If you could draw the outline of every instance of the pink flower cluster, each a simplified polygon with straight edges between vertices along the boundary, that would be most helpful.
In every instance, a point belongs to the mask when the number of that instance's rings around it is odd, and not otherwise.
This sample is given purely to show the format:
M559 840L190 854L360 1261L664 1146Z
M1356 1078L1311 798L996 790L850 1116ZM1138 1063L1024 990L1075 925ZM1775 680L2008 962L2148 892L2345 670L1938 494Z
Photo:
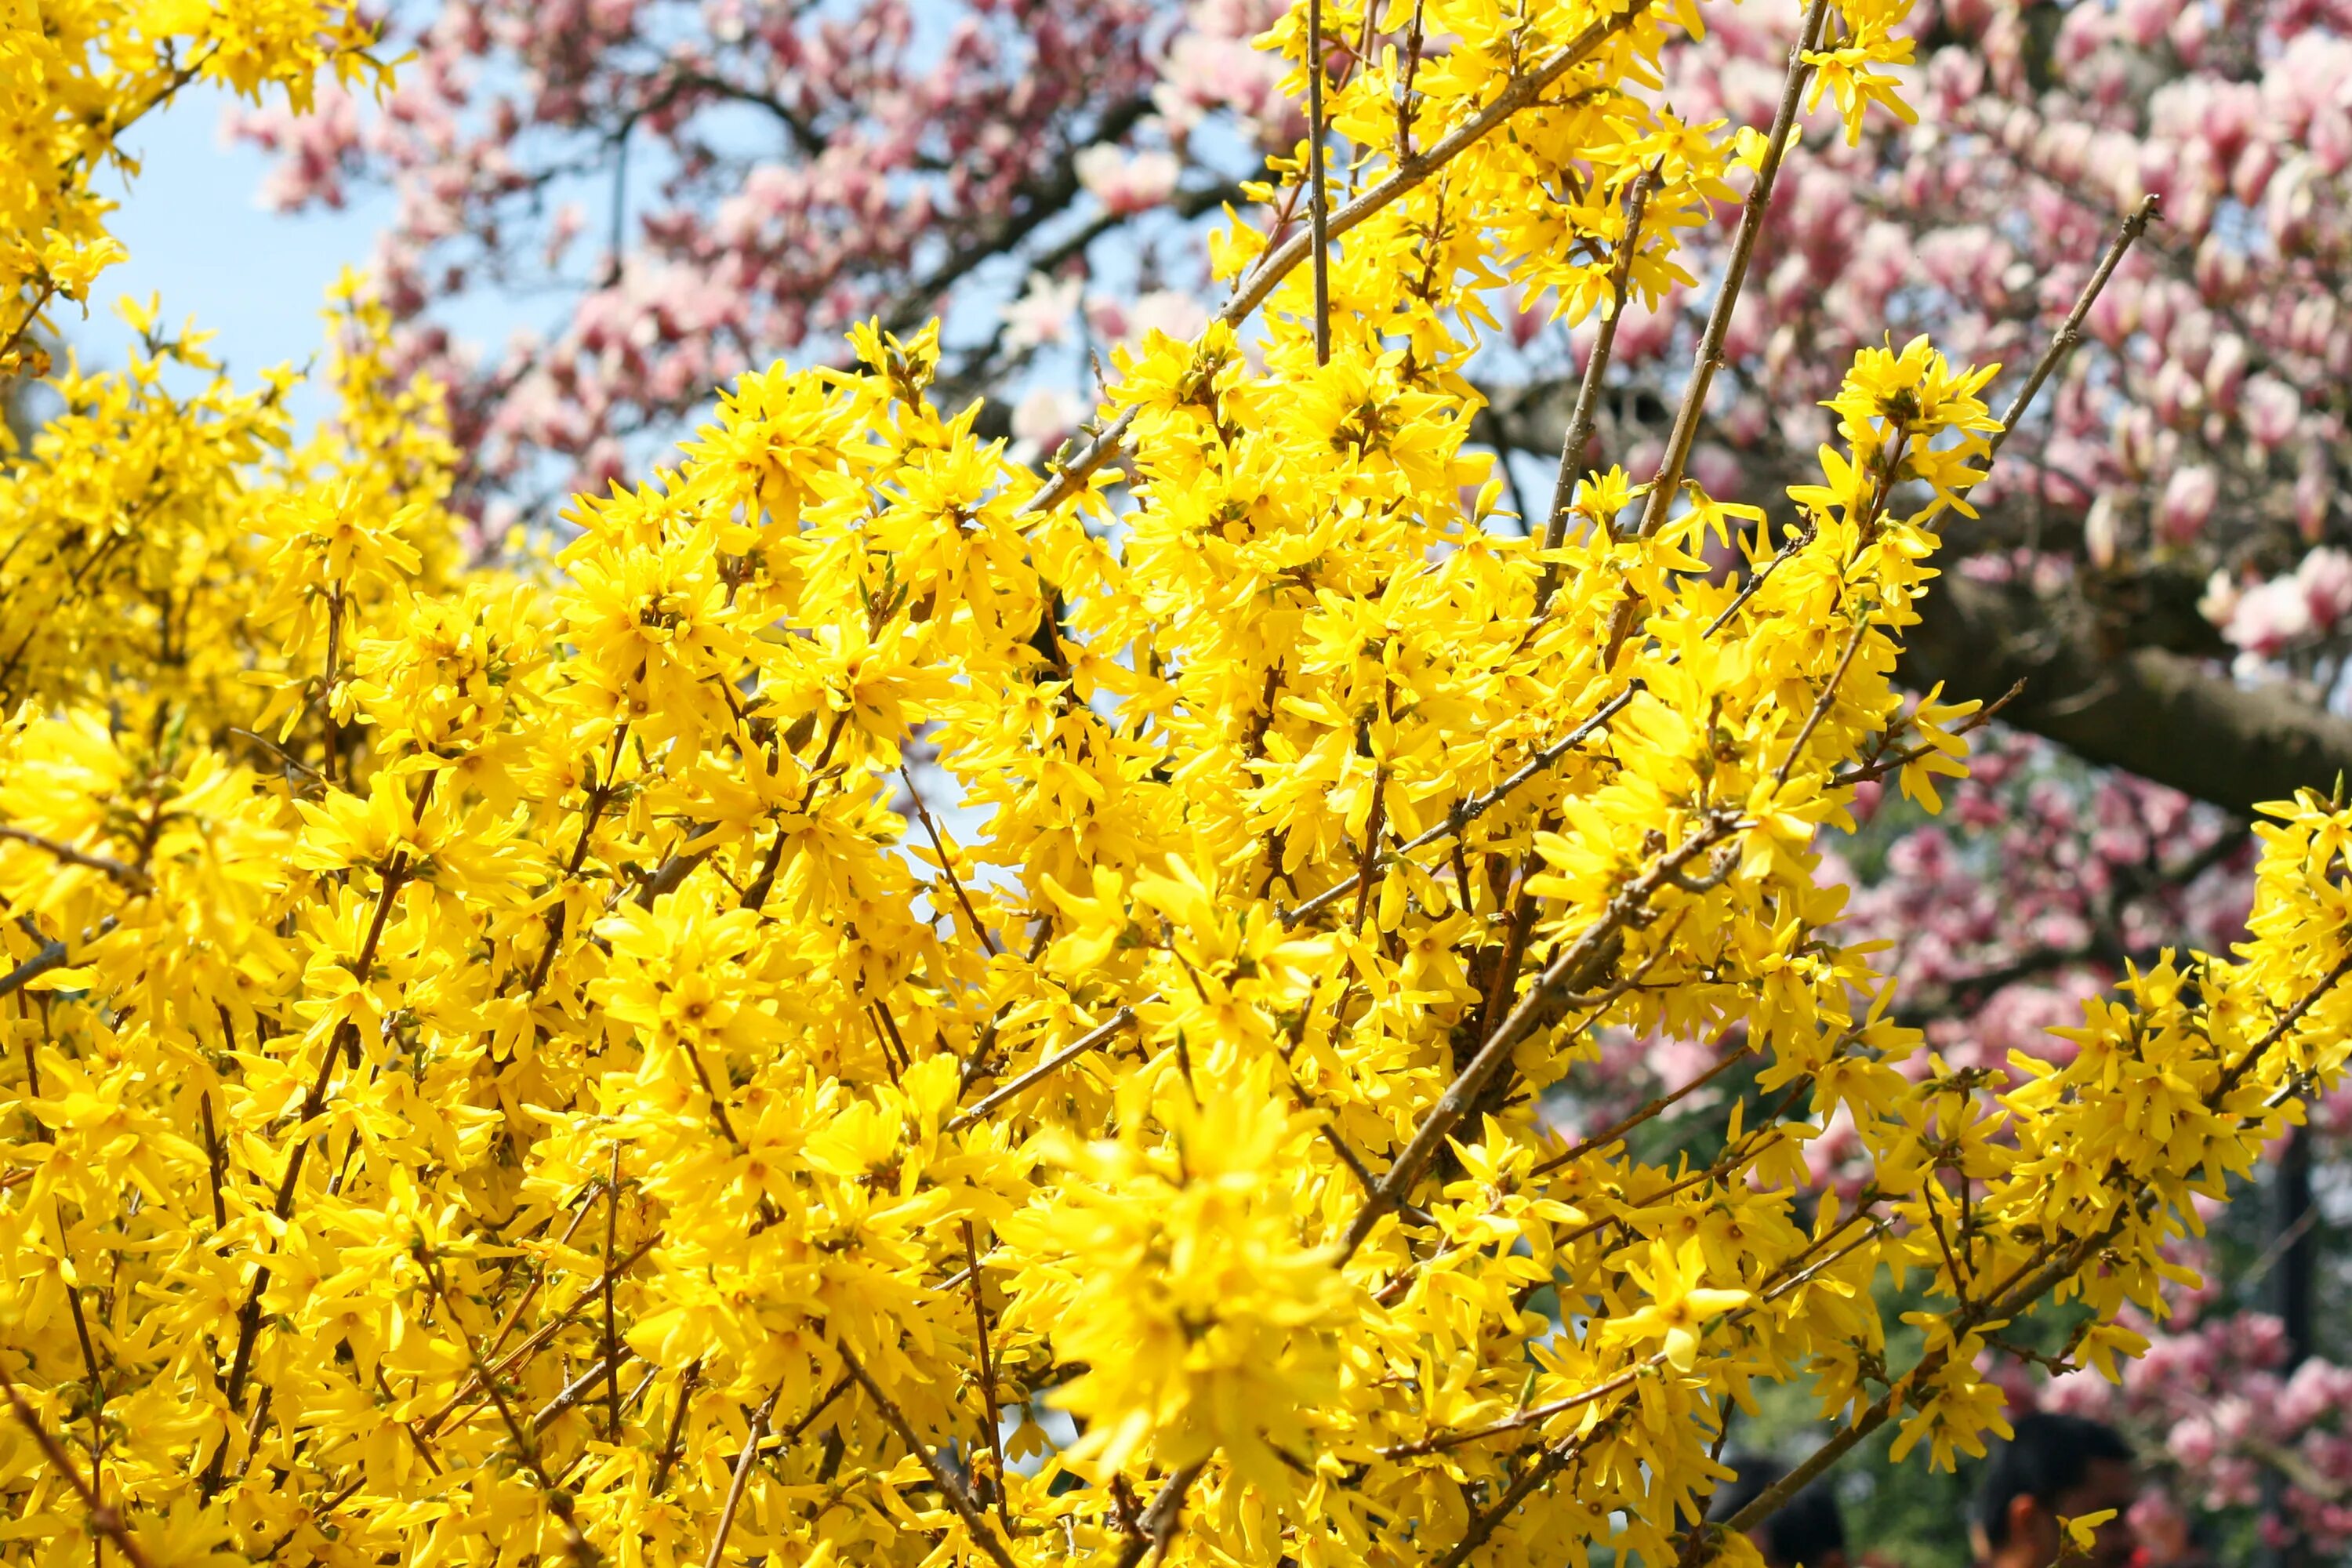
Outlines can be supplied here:
M1734 319L1727 349L1738 374L1708 413L1721 468L1766 490L1805 469L1823 429L1815 407L1855 348L1930 329L1947 353L2019 366L2035 358L2125 213L2147 192L2161 197L2163 218L2129 257L2090 315L2086 342L1979 497L1994 527L1953 530L1955 548L2008 547L2032 514L2041 548L2073 550L2095 567L2277 574L2304 550L2352 532L2335 480L2352 462L2346 421L2352 360L2352 9L2341 0L2130 0L2053 8L2002 0L1925 0L1913 16L1923 55L1912 79L1916 126L1883 119L1852 149L1836 134L1806 137L1784 170L1757 264L1762 281ZM1668 91L1689 118L1758 124L1768 119L1799 6L1791 0L1746 5L1679 56ZM1629 318L1616 357L1633 375L1653 378L1669 408L1706 295L1696 290Z
M2119 1385L2087 1369L2042 1382L2011 1373L2015 1405L2088 1415L2126 1428L2158 1468L2179 1478L2179 1500L2211 1511L2253 1510L2262 1506L2264 1472L2277 1469L2288 1478L2282 1495L2287 1519L2314 1552L2334 1557L2352 1545L2352 1369L2315 1356L2289 1368L2287 1339L2279 1319L2263 1312L2203 1315L2195 1298L2187 1298L2168 1325L2137 1320L2130 1325L2151 1339L2149 1352L2126 1367ZM2182 1261L2200 1266L2192 1251Z
M2331 545L2310 550L2291 573L2242 585L2222 570L2212 577L2200 608L2221 629L2227 640L2257 663L2276 660L2296 649L2308 647L2337 634L2352 613L2352 554Z
M442 0L401 43L415 50L397 91L374 111L330 92L313 116L235 112L230 129L278 154L266 194L279 207L341 204L355 178L390 182L397 211L374 258L408 358L448 384L475 506L501 492L530 502L616 473L628 444L677 434L720 381L809 343L827 354L842 328L868 315L909 327L965 290L1019 294L1026 266L1082 264L1085 251L1052 254L1096 216L1126 222L1164 207L1190 166L1181 133L1214 111L1282 129L1276 70L1244 44L1275 13L1263 0L1202 0L1171 38L1166 8L1151 0L961 0L936 5L882 0L808 8L749 0ZM454 305L505 290L529 300L544 328L490 350L460 342L447 327Z

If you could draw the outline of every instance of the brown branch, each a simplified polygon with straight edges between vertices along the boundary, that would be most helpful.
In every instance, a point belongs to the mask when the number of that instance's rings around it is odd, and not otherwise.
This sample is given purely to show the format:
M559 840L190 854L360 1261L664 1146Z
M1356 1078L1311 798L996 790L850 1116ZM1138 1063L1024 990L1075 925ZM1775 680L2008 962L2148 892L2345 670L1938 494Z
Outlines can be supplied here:
M1307 191L1309 236L1312 254L1313 334L1318 366L1328 364L1330 355L1330 310L1328 275L1329 220L1326 175L1325 142L1327 135L1323 100L1324 73L1321 0L1307 0L1308 39L1306 63L1308 103L1309 173ZM1379 0L1367 0L1367 20L1370 12Z
M2194 658L2154 647L2113 648L2101 629L2062 600L2046 599L2022 587L1983 584L1948 571L1915 607L1921 619L1906 631L1896 670L1903 684L1922 691L1939 683L1953 700L1999 700L2021 679L2026 689L2005 710L2006 721L2064 746L2089 762L2115 766L2240 814L2312 787L2325 790L2339 773L2352 773L2352 721L2302 700L2282 683L2243 685Z
M1377 1450L1382 1459L1396 1459L1426 1456L1542 1424L1558 1415L1578 1409L1628 1386L1664 1360L1663 1354L1654 1354L1600 1384L1560 1399L1528 1408L1502 1421L1480 1427L1442 1434Z
M1540 1177L1612 1143L1708 1084L1755 1052L1752 1043L1725 1057L1675 1089L1654 1099L1607 1129L1535 1165L1528 1173L1529 1178Z
M324 1046L320 1064L299 1110L293 1144L273 1201L272 1214L281 1223L290 1218L310 1139L310 1125L324 1111L336 1059L346 1048L356 1055L359 1044L358 1026L347 1017L339 1024ZM264 1255L238 1314L238 1334L226 1391L231 1409L242 1411L245 1386L262 1321L261 1301L272 1275L268 1255ZM394 903L413 869L404 853L397 853L382 869L378 894L361 948L348 967L358 984L367 984ZM420 787L413 814L421 818L431 801L438 774L426 773ZM216 1452L200 1489L208 1497L219 1482L225 1447Z
M1285 927L1293 927L1356 889L1366 869L1375 871L1428 846L1455 834L1554 765L1629 704L1643 688L1638 680L1605 702L1597 711L1559 740L1538 752L1530 760L1492 789L1456 805L1441 823L1392 849L1372 855L1369 865L1289 910L1276 911Z
M882 1390L846 1346L835 1346L850 1373L875 1404L891 1427L931 1477L974 1542L1001 1568L1016 1568L1013 1561L1003 1541L993 1531L961 1482L917 1436L902 1409Z
M607 1218L603 1289L603 1352L608 1380L608 1442L618 1444L622 1422L619 1370L622 1358L616 1326L614 1292L618 1275L613 1266L617 1253L617 1222L621 1179L620 1150L617 1139L614 1143L607 1188Z
M705 1562L705 1568L717 1568L723 1557L726 1540L731 1531L765 1428L783 1389L781 1384L771 1394L751 1421L744 1444L732 1471L729 1488Z
M973 1310L984 1406L985 1436L995 1463L997 1497L1000 1517L1010 1522L1006 1463L1002 1442L994 1373L975 1235L971 1220L965 1219L961 1226L968 1261L969 1288Z
M973 1106L946 1121L943 1131L955 1131L975 1124L1008 1100L1025 1091L1066 1065L1102 1045L1137 1022L1134 1008L1122 1005L1111 1018L988 1095Z
M41 850L62 863L99 872L138 894L152 892L154 884L146 873L114 858L85 851L30 831L11 826L0 826L0 840L13 840Z
M1136 1522L1117 1560L1118 1568L1138 1568L1147 1552L1162 1561L1172 1540L1186 1494L1205 1468L1205 1461L1198 1461L1171 1473Z
M575 1407L593 1392L596 1384L610 1373L617 1376L617 1365L601 1355L531 1416L530 1426L534 1434L542 1433L559 1418Z
M1989 1297L1960 1308L1948 1345L1959 1345L1979 1324L2009 1321L2105 1249L2130 1219L2153 1208L2157 1200L2154 1190L2141 1183L2137 1197L2118 1205L2105 1223L2069 1242L2061 1237L2048 1241ZM1724 1523L1727 1530L1742 1532L1758 1525L1890 1418L1915 1386L1939 1371L1950 1353L1945 1347L1925 1356L1864 1412ZM2242 1078L2328 992L2352 971L2352 953L2347 953L2224 1073L2203 1104L2215 1110ZM2108 1185L2133 1182L2130 1173L2112 1166L2105 1178Z
M50 1465L68 1483L88 1511L91 1527L116 1546L132 1568L153 1568L118 1511L104 1502L91 1482L81 1475L64 1446L50 1433L0 1361L0 1393L4 1393L21 1424L26 1428Z
M62 941L49 940L36 952L0 978L0 998L13 994L45 973L66 965L69 952Z
M1364 842L1355 877L1358 895L1350 926L1352 931L1360 935L1373 890L1372 871L1381 856L1380 843L1384 825L1386 787L1389 781L1386 765L1376 768L1372 783L1372 796L1368 811Z
M1618 950L1621 933L1684 866L1735 832L1739 818L1718 810L1675 848L1662 855L1648 870L1612 895L1604 914L1562 949L1464 1068L1423 1121L1372 1196L1360 1208L1344 1235L1339 1252L1341 1261L1353 1255L1379 1221L1406 1199L1449 1133L1525 1038L1550 1021L1562 994L1575 994L1594 982Z
M1611 303L1601 320L1580 385L1562 443L1551 506L1540 545L1547 555L1562 548L1585 452L1594 429L1603 381L1613 354L1613 344L1628 299L1631 269L1638 252L1641 227L1649 194L1658 176L1653 169L1635 177L1625 196L1623 233L1618 244L1610 279ZM1559 581L1560 564L1548 558L1542 565L1533 611L1538 618L1546 613Z
M1837 691L1856 656L1871 624L1867 611L1857 618L1835 668L1807 716L1775 773L1775 787L1785 786L1805 747L1834 703Z
M1638 532L1645 539L1661 530L1678 491L1717 370L1722 364L1725 340L1748 271L1811 68L1802 57L1818 47L1830 0L1811 0L1790 54L1783 89L1753 184L1745 201L1721 285L1703 333L1664 457L1654 475Z
M630 722L625 721L615 730L605 763L603 780L593 789L583 815L581 829L545 921L545 937L529 981L528 993L534 999L545 984L564 935L568 918L563 894L564 886L578 876L590 849L593 830L617 789L617 769Z
M1939 748L1923 742L1896 752L1874 759L1834 774L1829 782L1830 789L1851 787L1863 783L1881 781L1912 763L1936 753ZM1978 709L1947 732L1955 737L1967 734L1988 724L2021 694L2027 683L2021 679L1997 700Z
M597 1300L604 1288L601 1279L587 1288L563 1310L528 1335L510 1351L491 1363L491 1372L502 1374L537 1351ZM481 1392L481 1383L470 1374L454 1395L422 1427L428 1437L437 1432L468 1400ZM615 1272L625 1273L658 1246L662 1237L656 1231L618 1261ZM516 1313L509 1312L509 1327ZM486 1354L496 1355L495 1349Z
M1611 38L1647 13L1649 0L1637 0L1628 10L1592 26L1532 69L1513 77L1486 108L1423 153L1405 155L1381 182L1330 215L1324 243L1341 237L1428 180L1431 175L1528 105L1559 78L1589 60ZM1018 509L1023 517L1052 510L1085 489L1091 475L1121 450L1135 414L1126 410L1066 462ZM1263 256L1214 320L1229 327L1245 321L1315 246L1311 235L1295 234Z
M2032 404L2039 390L2080 342L2082 323L2126 252L2158 215L2159 198L2149 193L2126 217L2065 319L2004 414L2001 428L1990 438L1986 457L1989 467Z
M538 1485L541 1493L564 1531L567 1552L579 1568L593 1568L600 1557L575 1523L573 1499L545 1470L537 1441L537 1429L525 1426L513 1409L469 1331L466 1330L433 1248L419 1235L409 1250L424 1272L433 1295L438 1300L449 1330L461 1343L475 1372L496 1406L520 1459Z
M1475 1516L1463 1536L1438 1562L1436 1568L1460 1568L1492 1535L1508 1515L1605 1430L1605 1423L1586 1433L1576 1434L1545 1449L1536 1461L1526 1468L1491 1508Z
M688 1367L680 1381L678 1395L667 1438L657 1455L648 1496L658 1497L666 1490L671 1472L681 1452L685 1427L695 1387L700 1377L702 1363L698 1357Z
M943 874L978 938L992 958L1002 951L994 938L979 918L954 868L942 837L914 784L906 765L901 765L900 773L919 820L939 858Z

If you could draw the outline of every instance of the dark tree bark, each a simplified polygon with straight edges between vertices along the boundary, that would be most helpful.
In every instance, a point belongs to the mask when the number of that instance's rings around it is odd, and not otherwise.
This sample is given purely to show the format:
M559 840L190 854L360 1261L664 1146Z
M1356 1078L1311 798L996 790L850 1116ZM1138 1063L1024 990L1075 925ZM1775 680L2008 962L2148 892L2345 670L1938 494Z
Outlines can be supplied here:
M2002 714L2009 722L2065 746L2089 761L2116 766L2241 814L2304 788L2330 792L2352 767L2352 721L2328 713L2280 683L2242 686L2200 658L2158 647L2117 640L2074 600L2035 596L1946 574L1921 605L1922 621L1905 634L1906 651L1898 673L1906 683L1923 689L1940 680L1948 697L1994 700L2021 678L2026 689Z

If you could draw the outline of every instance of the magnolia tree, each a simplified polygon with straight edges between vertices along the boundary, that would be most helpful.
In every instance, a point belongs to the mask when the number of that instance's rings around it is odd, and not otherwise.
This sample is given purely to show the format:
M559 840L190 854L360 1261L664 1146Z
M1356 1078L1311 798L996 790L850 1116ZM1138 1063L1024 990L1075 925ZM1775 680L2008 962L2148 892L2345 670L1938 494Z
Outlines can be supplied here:
M561 558L539 564L467 549L445 391L398 359L391 309L355 285L336 306L329 425L296 440L273 385L176 390L209 362L132 310L141 351L122 373L57 378L64 409L1 479L1 996L8 1037L0 1151L0 1479L8 1562L769 1561L1507 1563L1753 1561L1745 1535L1697 1527L1736 1412L1775 1384L1807 1389L1827 1430L1739 1527L1881 1431L1920 1464L1979 1451L2008 1402L1991 1352L2034 1337L2045 1366L2120 1375L2199 1214L2341 1077L2352 1019L2350 815L2306 792L2263 826L2246 937L2228 958L2170 951L2006 1063L1932 1057L1819 841L1886 785L1934 805L1984 710L1900 694L1898 659L1947 585L1932 562L2101 298L2148 212L2105 247L2030 369L1956 368L1922 339L1841 366L1818 459L1775 518L1701 471L1698 443L1801 103L1822 93L1847 136L1901 107L1902 4L1814 0L1764 121L1711 129L1666 110L1653 86L1714 11L1460 4L1367 16L1309 3L1273 26L1312 153L1212 247L1214 317L1110 354L1092 427L1034 472L942 399L940 331L858 325L845 363L736 376L672 469L577 501ZM9 23L18 78L14 347L72 275L37 233L109 253L89 179L116 128L204 72L257 94L368 62L335 8L111 6ZM1719 205L1737 222L1655 463L1593 470L1512 519L1491 456L1471 449L1481 332L1530 290L1599 320L1564 447L1580 458L1611 387L1611 330L1706 265L1687 246ZM1546 1111L1623 1041L1693 1040L1664 1093L1573 1131ZM1657 1155L1660 1129L1735 1074L1748 1084ZM2155 813L2145 833L2194 858L2205 834ZM917 779L951 790L962 834L927 807Z

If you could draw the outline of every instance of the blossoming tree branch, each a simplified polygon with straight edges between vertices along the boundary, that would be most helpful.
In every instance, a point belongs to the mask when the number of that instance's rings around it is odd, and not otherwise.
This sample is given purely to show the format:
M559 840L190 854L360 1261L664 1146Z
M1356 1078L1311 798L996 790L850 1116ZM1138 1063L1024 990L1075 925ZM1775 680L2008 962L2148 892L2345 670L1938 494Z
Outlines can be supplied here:
M2270 809L2249 940L2230 955L2171 953L2084 1008L2063 1058L1905 1074L1918 1044L1817 847L1869 784L1937 799L1982 710L1901 697L1889 680L1976 488L2151 214L2137 205L1993 415L1996 366L1954 367L1923 339L1853 357L1787 527L1703 482L1692 449L1799 112L1825 98L1853 133L1901 106L1905 0L1815 0L1761 123L1684 122L1654 93L1664 51L1710 16L1699 5L1306 4L1269 34L1307 124L1261 228L1233 221L1214 251L1230 302L1190 340L1148 335L1042 479L934 398L937 331L857 330L854 369L746 371L671 470L576 501L562 556L539 569L468 563L436 389L390 369L387 310L354 283L333 311L332 421L298 439L278 384L174 391L212 366L205 343L130 307L141 350L122 372L55 376L63 408L0 479L0 995L8 1037L0 1142L0 1559L32 1563L691 1562L1547 1563L1607 1548L1659 1565L1751 1558L1744 1535L1696 1525L1734 1414L1763 1383L1807 1381L1832 1433L1787 1488L1889 1426L1899 1454L1947 1465L2001 1423L1981 1352L2053 1308L2073 1325L2054 1363L2115 1373L2197 1213L2343 1070L2352 815L2307 792ZM200 75L299 105L314 73L373 71L366 31L316 0L82 5L10 26L13 353L110 254L90 176L136 115ZM1599 324L1553 496L1508 530L1463 366L1519 284ZM1654 464L1587 464L1617 321L1692 276L1679 244L1715 205L1739 212L1672 428ZM1711 1042L1686 1082L1573 1142L1545 1121L1544 1094L1625 1029ZM1759 1071L1700 1160L1644 1161L1642 1129L1735 1065ZM1869 1173L1849 1199L1818 1190L1806 1146L1843 1116ZM919 742L968 820L961 842L908 766ZM1873 1287L1895 1278L1922 1303L1891 1324Z

